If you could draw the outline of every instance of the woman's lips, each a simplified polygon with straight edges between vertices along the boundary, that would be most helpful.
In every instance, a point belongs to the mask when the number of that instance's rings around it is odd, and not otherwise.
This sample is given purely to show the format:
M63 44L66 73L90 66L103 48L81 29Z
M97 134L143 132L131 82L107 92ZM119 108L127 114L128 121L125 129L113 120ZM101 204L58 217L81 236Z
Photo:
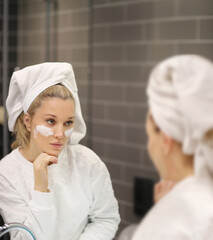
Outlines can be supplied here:
M60 149L63 145L64 144L58 143L51 143L50 145L54 148L56 148Z

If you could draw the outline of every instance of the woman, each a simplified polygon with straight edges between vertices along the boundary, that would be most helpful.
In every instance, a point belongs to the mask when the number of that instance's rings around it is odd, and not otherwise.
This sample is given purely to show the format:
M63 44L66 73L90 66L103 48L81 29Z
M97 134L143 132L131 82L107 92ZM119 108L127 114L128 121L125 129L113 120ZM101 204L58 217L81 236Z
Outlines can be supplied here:
M148 87L148 95L150 111L147 117L147 123L146 127L149 140L148 145L149 154L161 177L164 182L169 181L176 184L164 197L159 200L141 222L132 239L137 240L208 240L213 239L213 133L213 64L208 60L196 55L180 55L165 60L155 67L150 76Z
M15 140L12 145L13 151L0 161L0 212L5 222L17 222L25 224L32 229L38 240L98 240L102 239L110 240L114 237L119 221L118 206L113 191L109 174L104 164L94 152L78 143L87 132L81 111L74 74L71 65L67 63L44 63L25 68L13 73L6 104L9 118L9 129L15 136ZM27 239L23 234L13 232L10 237L15 240L23 240Z

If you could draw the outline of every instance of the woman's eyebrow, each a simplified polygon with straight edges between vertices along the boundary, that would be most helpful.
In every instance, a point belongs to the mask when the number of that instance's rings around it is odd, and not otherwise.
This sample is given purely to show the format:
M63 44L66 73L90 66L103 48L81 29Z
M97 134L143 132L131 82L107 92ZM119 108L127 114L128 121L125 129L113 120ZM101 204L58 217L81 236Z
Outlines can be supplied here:
M47 116L56 117L54 114L44 114L44 116ZM68 119L72 119L76 117L74 116L70 116L72 117L68 117Z
M57 117L55 115L51 114L44 114L44 116L48 116Z

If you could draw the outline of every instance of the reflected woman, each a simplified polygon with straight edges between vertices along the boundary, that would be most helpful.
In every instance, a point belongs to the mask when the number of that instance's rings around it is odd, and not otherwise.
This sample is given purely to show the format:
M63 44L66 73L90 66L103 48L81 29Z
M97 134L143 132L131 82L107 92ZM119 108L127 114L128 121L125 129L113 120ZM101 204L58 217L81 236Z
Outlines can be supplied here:
M213 63L202 57L194 55L181 55L169 58L158 64L151 73L147 89L150 111L148 114L146 127L149 140L148 143L148 148L150 156L159 173L162 180L162 187L167 181L171 182L163 189L163 193L170 189L167 194L158 201L141 222L132 239L137 240L194 240L213 239L213 136ZM161 192L159 187L158 191Z
M15 140L12 144L13 151L0 161L0 212L5 222L21 222L33 230L38 240L110 240L114 237L120 220L118 210L118 205L114 195L109 174L105 165L93 151L79 144L87 131L82 116L73 69L69 63L44 63L27 67L21 70L14 72L10 83L9 92L6 104L9 118L9 130L13 132ZM23 240L27 239L20 233L11 233L11 240Z

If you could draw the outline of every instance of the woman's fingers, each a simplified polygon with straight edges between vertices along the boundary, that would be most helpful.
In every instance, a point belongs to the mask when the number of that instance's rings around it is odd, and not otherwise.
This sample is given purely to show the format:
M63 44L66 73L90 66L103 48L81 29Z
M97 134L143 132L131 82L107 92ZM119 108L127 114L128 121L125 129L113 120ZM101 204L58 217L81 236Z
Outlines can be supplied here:
M172 181L162 180L161 181L156 184L155 183L154 190L154 202L156 203L161 199L174 187L176 183Z
M34 189L37 191L44 192L48 192L48 175L47 166L57 163L57 158L54 156L49 155L46 153L41 153L35 160L33 163L34 173Z
M49 155L46 153L41 153L33 163L34 167L35 168L39 169L45 167L46 167L51 164L56 163L57 163L57 158L54 156Z

